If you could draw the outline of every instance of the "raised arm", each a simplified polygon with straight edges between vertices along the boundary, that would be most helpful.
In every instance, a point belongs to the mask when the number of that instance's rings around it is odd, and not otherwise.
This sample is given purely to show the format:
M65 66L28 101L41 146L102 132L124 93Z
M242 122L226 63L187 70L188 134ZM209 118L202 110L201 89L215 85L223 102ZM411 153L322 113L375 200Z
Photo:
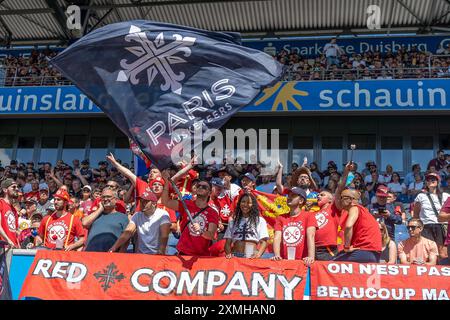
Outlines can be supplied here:
M172 180L172 181L176 182L192 169L194 165L197 161L197 156L194 156L191 160L184 168L179 171L171 178Z
M62 186L63 186L63 184L56 176L54 172L54 168L52 168L50 173L50 177L54 180L58 187L58 188Z
M88 181L85 179L83 175L81 175L80 169L76 169L74 172L74 175L78 178L79 178L83 186L89 185Z
M338 184L337 188L335 192L335 198L334 196L335 201L335 205L338 210L342 210L342 206L340 196L345 187L348 176L353 166L352 162L348 162L344 168L343 174L341 179Z
M136 176L132 171L123 166L119 163L117 161L112 153L105 158L115 167L116 167L119 172L124 176L131 181L134 186L136 185L136 181L137 177Z
M89 229L95 220L102 214L104 209L102 203L100 202L97 210L96 210L89 215L82 218L82 223L83 227Z
M276 184L277 192L280 194L282 194L284 188L283 185L282 180L283 170L283 166L279 160L278 161L278 170L276 178Z
M161 196L161 203L165 206L173 210L178 211L179 209L179 204L178 200L174 200L169 198L169 190L170 180L167 170L165 170L161 172L163 178L165 182L163 189L163 192Z

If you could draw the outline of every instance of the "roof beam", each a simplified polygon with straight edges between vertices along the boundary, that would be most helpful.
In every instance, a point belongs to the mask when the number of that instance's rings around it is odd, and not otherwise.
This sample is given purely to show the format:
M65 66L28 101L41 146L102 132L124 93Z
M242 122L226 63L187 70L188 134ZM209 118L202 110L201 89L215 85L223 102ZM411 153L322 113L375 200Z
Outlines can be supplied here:
M420 28L419 33L428 33L431 31L430 27L434 19L433 19L435 15L437 0L431 0L431 4L429 6L428 12L427 14L426 21L425 25Z
M412 9L407 6L402 0L397 0L397 2L401 5L413 16L423 25L425 25L425 23L422 19L418 17L416 13L415 14L413 10L412 12Z
M66 21L66 17L64 13L62 8L55 3L57 2L50 0L45 0L46 3L49 8L53 10L52 14L63 32L67 40L70 40L72 37L71 33L67 30Z

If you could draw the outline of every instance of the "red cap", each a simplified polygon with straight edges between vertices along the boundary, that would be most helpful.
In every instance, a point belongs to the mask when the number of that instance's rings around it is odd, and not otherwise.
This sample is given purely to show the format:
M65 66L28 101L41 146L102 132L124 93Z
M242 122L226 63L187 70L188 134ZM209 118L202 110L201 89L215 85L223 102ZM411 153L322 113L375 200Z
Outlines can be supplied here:
M149 186L152 187L155 182L158 182L161 183L164 187L165 183L165 182L163 178L161 177L156 177L156 178L152 180L149 182Z
M67 191L63 189L58 189L56 193L54 194L54 198L58 198L64 200L68 202L70 202L70 197Z
M440 181L441 179L440 175L436 173L428 173L427 175L426 173L425 179L429 177L433 177L437 179L437 181Z
M381 185L377 188L376 195L376 196L383 197L388 197L389 190L387 186Z
M143 193L139 195L139 198L150 201L155 202L158 200L156 196L148 186L147 186Z

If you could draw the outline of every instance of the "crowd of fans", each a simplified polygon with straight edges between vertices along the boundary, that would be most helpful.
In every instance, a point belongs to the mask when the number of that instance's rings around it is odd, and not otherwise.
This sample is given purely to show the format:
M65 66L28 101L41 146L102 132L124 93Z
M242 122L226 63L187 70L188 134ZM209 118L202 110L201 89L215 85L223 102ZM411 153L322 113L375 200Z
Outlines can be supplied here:
M95 168L86 160L74 160L70 165L59 161L54 166L49 163L18 163L13 159L8 166L0 168L1 190L0 209L1 219L0 238L11 247L110 252L134 252L154 254L237 257L303 260L308 265L317 260L419 264L449 264L447 247L450 243L446 224L450 218L450 156L439 150L436 158L431 160L424 171L417 163L403 179L390 165L381 173L374 161L367 161L365 168L358 169L356 163L348 162L341 171L332 160L325 172L320 172L316 163L292 164L285 175L280 162L273 175L263 175L264 164L235 164L215 163L208 165L197 164L195 155L190 162L182 162L162 171L152 167L146 176L138 177L133 172L133 168L110 155ZM409 236L398 239L398 231L401 226Z
M314 58L303 57L295 51L289 53L288 51L282 50L276 55L276 59L288 67L287 80L299 81L312 80L352 80L424 78L446 78L450 77L450 44L447 44L445 48L440 47L435 53L420 51L414 45L409 51L405 46L394 52L390 50L384 53L377 51L368 51L359 54L355 53L349 55L344 52L334 37L330 43L326 44L321 55Z
M405 46L394 52L389 50L384 53L377 51L369 51L359 54L355 53L348 55L342 49L334 37L329 44L324 45L322 54L316 57L304 57L294 50L290 52L283 50L277 53L276 58L279 62L288 66L288 72L285 80L299 81L312 80L349 80L432 78L450 78L450 44L440 48L433 53L418 50L414 45L409 51ZM48 64L48 59L56 56L57 52L46 49L41 51L34 49L29 57L18 56L20 57L9 56L3 59L1 66L1 83L6 86L64 85L70 83L60 73Z
M5 58L1 62L1 84L5 86L23 86L54 85L62 85L68 83L57 70L49 66L48 60L57 55L57 52L47 49L41 51L34 49L28 57L20 56L16 57L11 55Z

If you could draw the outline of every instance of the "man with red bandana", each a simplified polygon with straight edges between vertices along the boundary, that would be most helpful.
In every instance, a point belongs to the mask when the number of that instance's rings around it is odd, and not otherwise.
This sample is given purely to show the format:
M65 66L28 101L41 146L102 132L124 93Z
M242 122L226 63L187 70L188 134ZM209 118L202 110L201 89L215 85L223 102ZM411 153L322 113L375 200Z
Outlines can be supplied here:
M3 189L4 198L0 200L0 239L8 242L9 246L15 248L19 248L18 237L18 214L16 210L12 204L19 197L18 186L16 182L12 179L9 178L2 181L1 185L2 191Z
M72 215L67 209L70 201L70 197L67 191L60 188L55 194L54 197L55 212L47 216L41 221L35 241L36 246L42 245L51 249L62 249L66 251L73 251L84 245L85 241L85 233L80 219Z

